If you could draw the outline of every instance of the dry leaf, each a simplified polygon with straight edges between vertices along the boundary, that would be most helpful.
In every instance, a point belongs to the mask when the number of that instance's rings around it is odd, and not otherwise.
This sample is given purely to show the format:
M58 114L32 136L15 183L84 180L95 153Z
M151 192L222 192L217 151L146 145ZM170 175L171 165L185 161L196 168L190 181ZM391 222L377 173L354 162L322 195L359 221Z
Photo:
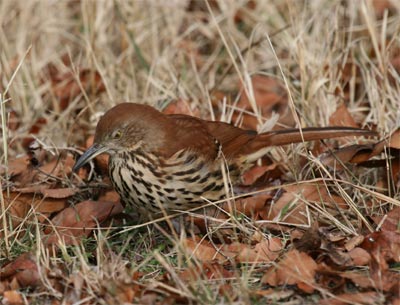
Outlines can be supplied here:
M344 103L342 103L330 117L329 120L329 124L332 126L339 126L352 127L359 128L354 119L351 115L348 109Z
M14 216L13 221L14 225L16 225L26 217L31 210L40 216L41 214L48 215L55 212L59 211L63 209L67 206L67 201L63 197L62 199L44 198L40 196L32 196L32 194L23 194L14 192L10 193L10 196L7 196L6 192L3 192L3 196L5 199L6 205L10 214L10 215ZM38 217L39 221L43 221L45 219Z
M204 262L215 261L223 262L234 259L236 261L242 263L267 262L275 260L279 255L282 248L282 244L280 238L272 238L270 239L261 241L254 246L237 242L226 245L212 245L209 241L205 240L186 239L184 244L188 254L195 257L199 260Z
M341 197L329 194L324 185L293 185L291 186L286 186L282 189L285 191L274 204L272 204L267 216L267 220L278 221L293 224L307 224L308 222L305 200L306 202L318 204L324 203L325 208L332 206L332 214L338 207L346 209L348 208L344 201Z
M4 280L5 279L16 278L21 288L31 287L35 287L41 284L40 276L38 270L35 257L30 253L26 253L21 255L13 261L5 265L0 268L0 278Z
M46 240L47 245L57 244L58 242L62 241L66 244L74 244L82 237L87 236L104 221L123 211L122 205L118 202L117 203L108 201L84 201L72 207L65 209L56 215L51 221L52 225L44 231L49 235Z
M352 260L354 266L364 266L369 264L371 260L371 255L365 250L359 247L357 247L349 251L349 254Z
M195 109L193 112L190 107L190 102L182 99L178 99L176 100L171 102L164 108L162 112L165 114L182 114L194 116L199 116L199 110Z
M269 238L258 243L254 246L249 245L236 242L230 244L223 247L223 252L228 251L227 253L238 253L235 257L235 261L242 263L251 263L270 262L276 260L280 254L283 246L280 238Z
M254 94L254 98L258 108L263 118L269 118L274 112L280 115L278 122L283 125L290 126L294 126L294 120L291 112L288 106L287 92L282 82L275 78L261 75L254 75L251 79ZM258 121L257 117L254 115L243 113L243 109L247 112L254 113L253 109L249 101L249 98L242 87L242 94L240 100L236 106L239 110L235 111L232 117L232 122L236 123L239 119L242 123L241 126L244 128L255 130L257 129Z
M277 266L272 268L263 276L261 281L272 286L292 285L296 284L298 288L307 293L311 293L314 291L315 277L317 266L316 262L304 252L300 252L295 249L291 249L285 256L282 261L279 262Z
M367 305L374 304L381 304L382 296L382 295L377 292L361 292L357 293L348 293L336 295L335 297L329 299L323 300L320 301L319 304L324 305L338 305L359 304L363 304Z
M5 305L23 305L24 303L23 299L20 293L20 292L14 290L4 291L2 303Z
M46 197L47 198L53 198L57 199L66 198L70 197L74 195L78 192L78 189L76 188L60 188L56 189L44 189L41 191L42 195Z
M266 204L267 200L271 199L272 196L269 194L258 194L256 195L236 200L235 199L233 211L236 212L241 213L247 216L252 217L261 212L267 209ZM231 204L226 202L220 207L229 213L232 209Z
M10 178L14 177L12 176L17 176L24 172L28 167L30 163L29 157L28 156L24 156L14 159L12 159L8 162L8 166L6 167L2 164L0 168L0 175L4 175L7 169L7 172Z
M380 229L386 231L399 231L400 229L400 207L394 207L393 209L383 216L378 216L372 217L376 225L381 224Z
M347 241L346 242L344 246L347 251L350 251L355 248L355 247L360 245L364 240L364 236L360 235L356 236L354 236L354 237Z
M67 108L70 101L77 97L78 95L82 94L82 90L96 94L105 91L105 86L103 82L102 78L99 72L88 69L81 69L78 75L76 75L72 72L58 73L52 76L51 80L52 84L51 88L55 97L59 99L60 103L60 109L63 110ZM79 80L78 82L77 77Z
M280 163L274 163L269 165L263 166L253 166L253 167L242 174L241 178L243 185L247 186L252 185L261 177L265 175L267 172L275 170L279 167Z

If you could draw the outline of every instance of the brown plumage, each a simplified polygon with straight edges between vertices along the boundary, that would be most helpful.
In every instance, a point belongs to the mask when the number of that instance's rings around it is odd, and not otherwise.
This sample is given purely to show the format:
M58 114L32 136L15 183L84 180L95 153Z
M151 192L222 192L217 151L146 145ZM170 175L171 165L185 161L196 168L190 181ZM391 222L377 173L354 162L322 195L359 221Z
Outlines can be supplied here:
M141 215L148 219L161 216L161 211L169 212L192 208L204 202L203 198L213 201L224 197L225 192L222 174L221 161L225 163L233 184L240 183L240 172L265 153L268 147L300 142L347 136L377 135L374 132L355 128L345 127L310 128L282 130L258 134L254 131L246 130L221 122L208 121L185 115L166 115L147 105L128 103L122 103L106 112L99 122L96 128L94 143L80 158L73 167L75 171L101 153L109 153L109 170L111 181L123 201L136 207Z

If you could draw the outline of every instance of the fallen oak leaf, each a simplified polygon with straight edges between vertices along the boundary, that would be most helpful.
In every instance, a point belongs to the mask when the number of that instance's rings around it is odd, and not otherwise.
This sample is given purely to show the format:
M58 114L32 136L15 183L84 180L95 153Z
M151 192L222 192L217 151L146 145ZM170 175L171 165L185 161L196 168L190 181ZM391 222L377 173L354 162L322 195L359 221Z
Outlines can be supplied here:
M328 153L322 156L321 157L321 161L324 165L332 167L335 166L341 168L340 162L345 163L350 163L357 164L361 166L369 167L374 164L377 164L377 166L386 166L388 160L369 160L372 158L379 155L387 148L389 149L389 153L397 157L397 151L400 150L400 128L395 130L392 134L385 139L381 140L374 144L356 145L347 146L339 149L331 153ZM395 151L391 153L391 150ZM384 161L382 162L376 162L378 161Z
M4 280L5 279L16 278L21 288L32 287L40 286L41 282L39 272L35 257L32 253L24 253L14 260L4 265L0 269L0 278Z
M365 266L369 264L371 260L371 255L365 250L359 247L356 247L349 251L349 256L351 257L353 266Z
M222 265L217 262L206 262L201 264L197 264L188 268L179 273L179 278L183 280L188 283L192 283L194 281L198 281L199 278L204 278L208 280L214 280L219 279L219 280L234 277L234 272L227 269Z
M337 208L348 209L348 207L342 197L329 193L325 185L313 184L306 184L302 185L292 185L284 186L282 194L270 207L269 211L264 216L264 220L269 220L283 222L290 224L308 224L307 211L307 203L312 203L318 205L323 203L325 208L332 207L332 213L337 213Z
M262 211L266 209L267 201L272 198L273 195L260 193L256 195L248 197L235 200L235 203L224 203L221 208L229 213L232 209L232 204L233 204L233 212L240 213L250 217L253 217Z
M63 242L68 245L72 244L76 244L81 237L86 237L90 235L92 231L96 228L98 223L100 224L109 218L122 212L123 208L120 202L102 201L94 201L88 200L77 204L73 207L66 208L55 216L51 221L51 225L45 229L45 233L48 234L46 240L46 244L49 245L57 244L59 242Z
M47 189L43 189L41 192L44 197L49 198L54 198L58 199L71 197L72 196L76 194L79 190L77 188L69 187L71 188L67 188Z
M28 157L26 166L17 174L10 178L16 189L24 193L31 192L33 193L38 192L42 192L43 189L50 188L58 183L57 178L63 178L67 176L71 173L74 162L72 155L68 153L60 156L42 165L38 166L33 163L37 162L30 157Z
M363 242L360 246L374 256L378 255L382 255L385 261L393 261L399 263L400 261L400 232L390 231L381 231L377 232L374 232L366 236Z
M251 82L256 106L260 113L265 118L269 118L275 113L280 115L278 122L283 125L290 126L294 126L294 120L291 112L288 106L287 90L286 89L282 82L275 78L262 75L253 75L251 78ZM236 122L240 119L242 123L241 127L249 129L256 130L259 122L257 116L253 114L254 110L251 105L249 98L241 83L241 91L243 92L235 108L240 109L241 110L235 110L232 117L232 122Z
M315 276L318 265L308 254L299 251L295 249L291 249L277 265L277 266L270 269L263 276L261 282L272 286L293 285L297 284L297 287L307 293L312 293L315 289Z
M360 246L371 254L371 260L369 265L370 269L370 275L371 279L374 283L374 288L385 291L396 291L398 288L398 284L400 281L400 274L392 272L389 268L389 263L393 262L400 263L400 232L384 231L379 232L374 232L366 236L363 243Z
M380 229L386 231L399 231L400 229L400 207L394 207L394 208L383 216L373 216L372 218L374 221L376 225L380 225Z
M337 305L358 304L366 304L364 305L373 304L381 304L382 299L382 295L380 293L376 292L361 292L357 293L348 293L340 294L328 299L322 300L318 304L325 305Z
M8 291L4 291L2 302L3 304L12 305L21 305L26 304L23 299L20 292L19 292L15 290L6 290Z
M329 124L332 126L342 126L358 128L360 127L355 121L353 117L351 115L348 109L344 103L343 102L329 118Z
M194 116L199 116L199 111L200 110L196 109L193 111L191 110L189 101L187 101L183 99L179 99L172 101L161 111L165 114L182 114Z
M59 73L51 78L52 85L51 89L54 95L60 102L60 109L63 110L67 108L70 101L72 100L82 93L82 89L87 92L98 93L105 91L105 86L101 76L99 72L90 69L86 68L80 70L77 74L70 71L62 74Z
M219 244L215 245L206 240L188 239L185 240L184 245L189 255L193 256L202 262L217 261L222 263L228 260L234 260L240 263L248 263L271 262L278 258L283 247L282 242L279 238L270 238L262 241L254 245L252 245L236 242L225 245Z
M222 254L219 247L217 248L207 240L203 239L201 240L196 237L194 238L188 238L183 241L183 247L189 255L194 257L200 261L204 262L217 261L222 263L226 261L228 258L233 257L236 253L229 253L225 252Z
M42 195L47 198L60 199L67 198L72 196L76 194L79 190L79 189L71 187L72 188L57 188L53 189L49 188L51 186L49 185L43 184L45 185L38 184L40 185L27 186L29 187L22 188L18 188L12 189L12 191L17 193L26 194L38 193Z
M241 178L243 185L248 186L253 185L256 181L267 173L267 172L276 170L280 170L279 168L280 164L278 163L272 163L272 164L264 166L254 166L248 170L244 173L243 174Z
M7 210L12 217L13 224L16 225L23 221L31 211L37 214L37 216L40 223L44 220L43 215L49 215L52 213L57 212L65 208L68 204L65 198L58 199L52 198L44 198L41 196L33 196L30 194L25 194L13 192L9 194L3 191L3 196L5 200Z
M237 253L237 256L235 257L235 261L241 263L255 263L268 262L275 261L279 256L283 247L282 242L280 238L272 237L274 238L265 239L258 243L254 245L254 246L237 242L227 245L223 248L223 252L227 250L230 252Z
M24 156L17 158L13 159L8 162L7 167L5 165L1 165L0 168L0 175L4 175L7 171L9 178L12 178L19 175L25 171L28 167L30 165L29 156Z

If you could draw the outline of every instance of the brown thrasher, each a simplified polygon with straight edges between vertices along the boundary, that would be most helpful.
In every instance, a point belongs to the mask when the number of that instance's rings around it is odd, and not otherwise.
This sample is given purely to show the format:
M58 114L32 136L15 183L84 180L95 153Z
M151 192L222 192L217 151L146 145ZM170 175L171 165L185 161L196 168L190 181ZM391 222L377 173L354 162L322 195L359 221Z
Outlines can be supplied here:
M101 153L109 153L109 174L114 187L124 202L137 208L140 215L146 218L156 218L161 216L163 210L167 213L196 207L205 202L202 198L213 201L223 198L226 193L223 176L223 163L233 185L240 183L240 173L255 161L266 153L268 147L300 142L348 136L377 135L372 131L354 128L342 127L313 128L293 129L274 131L258 134L254 131L242 129L223 122L208 121L186 115L166 115L147 105L128 103L122 103L107 111L100 120L96 128L94 143L77 161L73 168L74 172Z

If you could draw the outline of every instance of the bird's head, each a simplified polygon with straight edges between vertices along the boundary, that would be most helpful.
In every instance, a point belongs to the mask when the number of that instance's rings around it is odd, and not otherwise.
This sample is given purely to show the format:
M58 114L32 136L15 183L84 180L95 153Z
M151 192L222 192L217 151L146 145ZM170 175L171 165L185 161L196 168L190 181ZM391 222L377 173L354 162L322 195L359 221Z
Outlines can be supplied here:
M107 153L112 156L119 152L134 150L140 146L141 149L150 151L159 149L164 143L165 137L165 130L164 125L168 124L165 116L150 106L140 104L128 103L122 103L110 109L102 116L97 125L94 138L94 142L77 161L73 167L73 171L77 170L93 159L97 156L103 153Z

